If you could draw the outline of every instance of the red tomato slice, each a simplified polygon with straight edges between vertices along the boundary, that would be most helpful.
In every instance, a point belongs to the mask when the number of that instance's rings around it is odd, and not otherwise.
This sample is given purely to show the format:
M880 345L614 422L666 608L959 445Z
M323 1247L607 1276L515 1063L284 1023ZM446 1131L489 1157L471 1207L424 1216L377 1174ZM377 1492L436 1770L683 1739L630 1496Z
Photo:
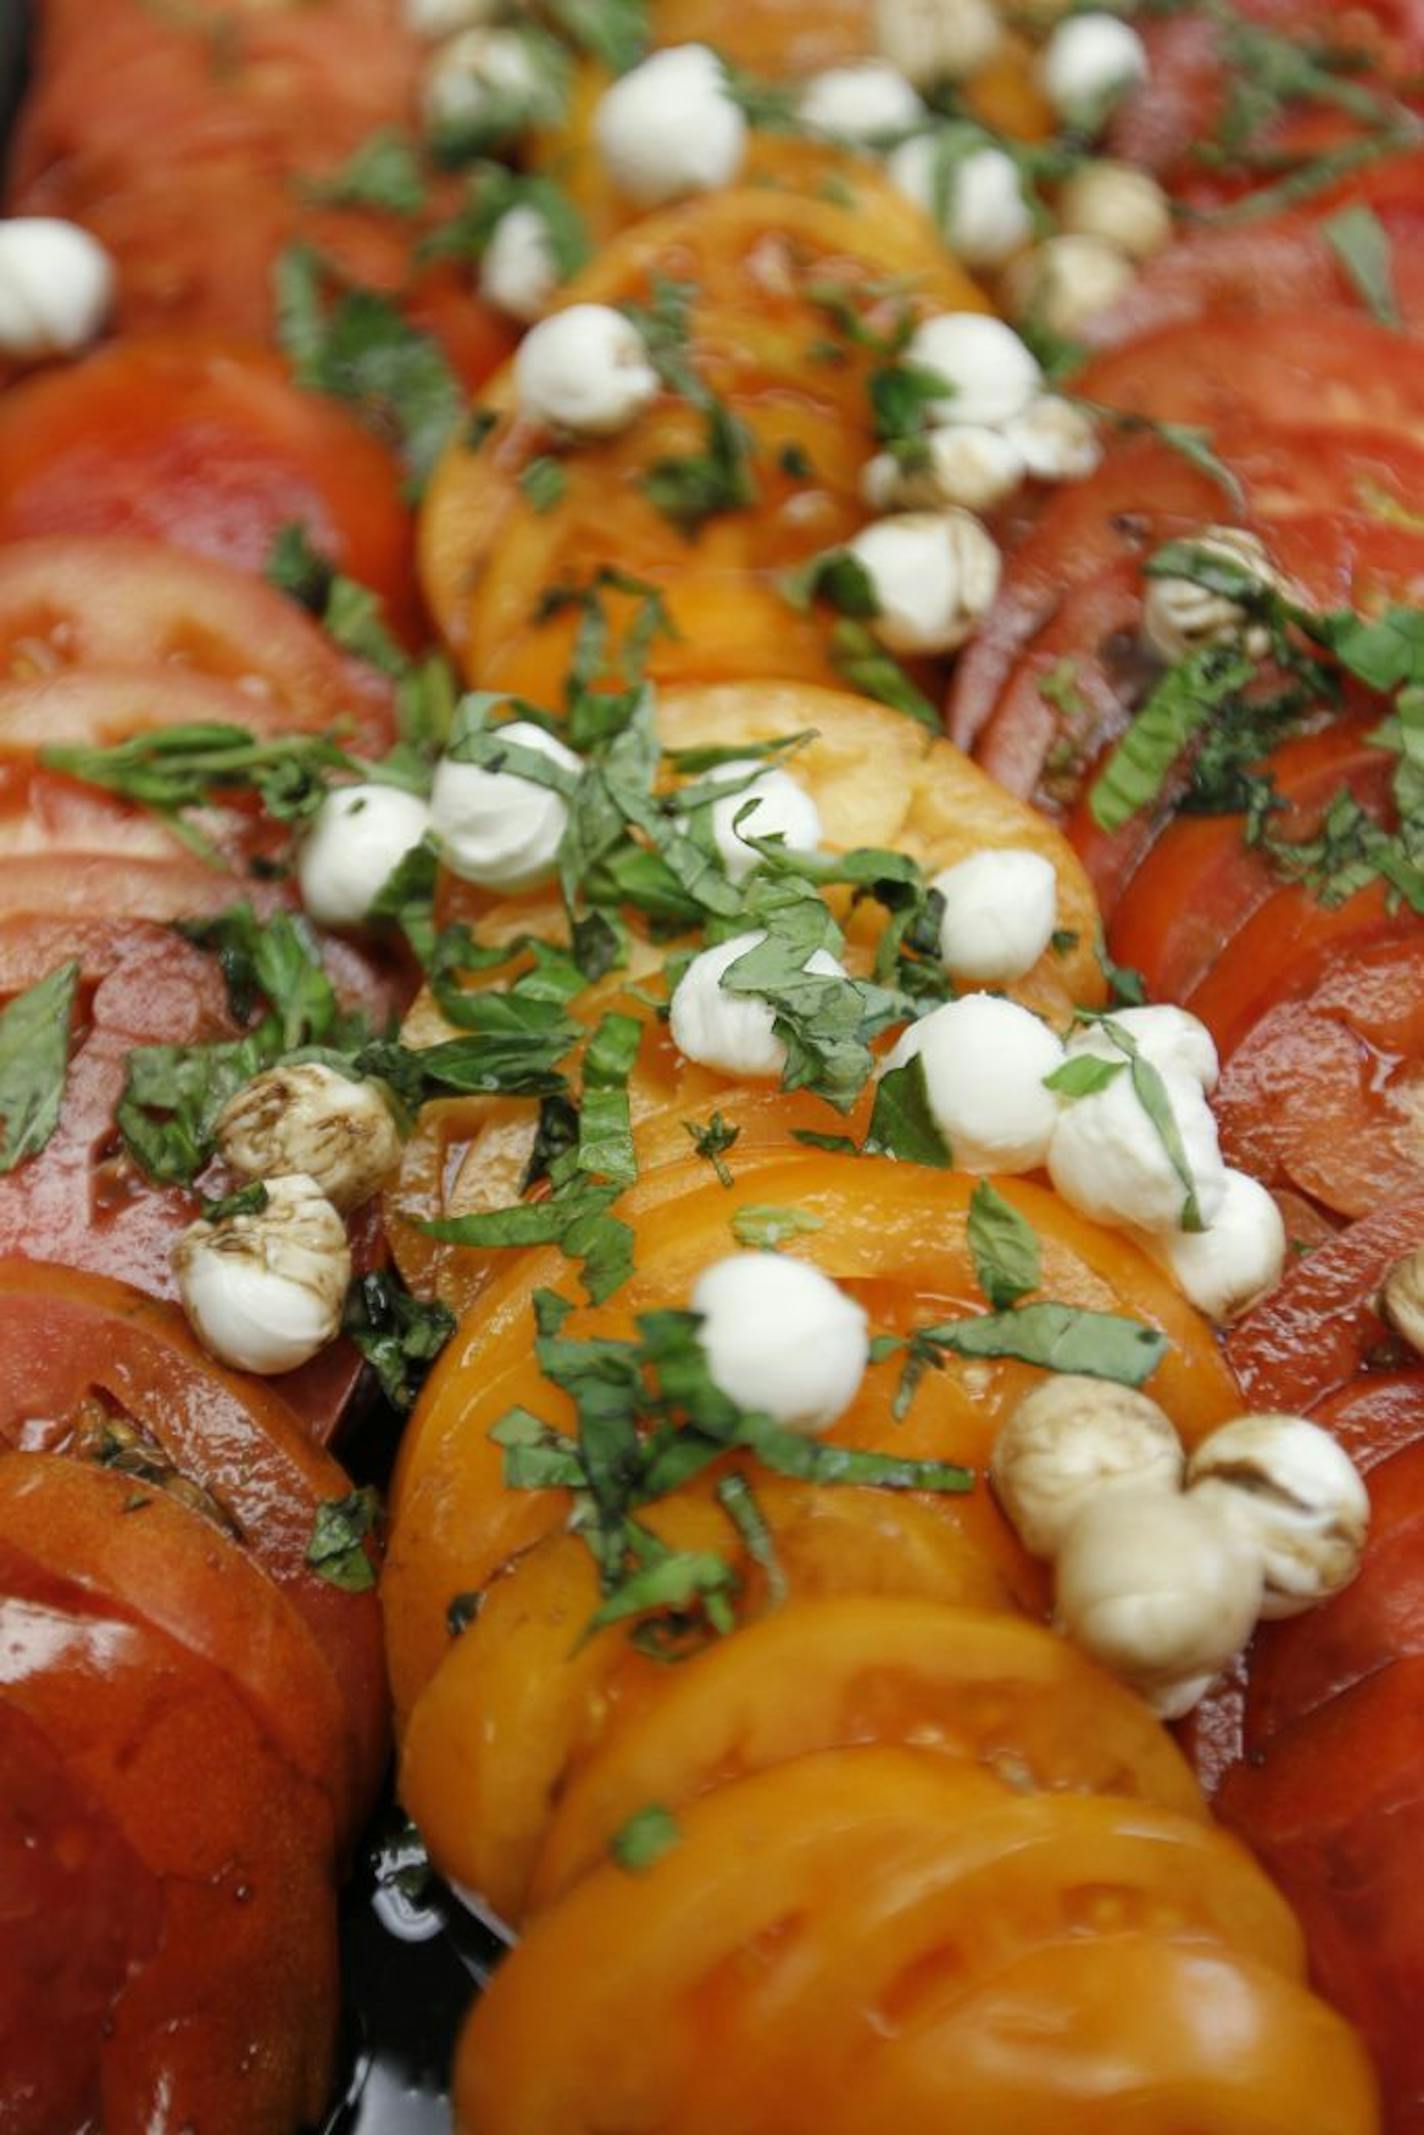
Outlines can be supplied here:
M293 387L275 356L208 339L127 340L18 387L0 401L0 541L56 535L133 535L160 540L260 576L279 527L298 522L339 569L381 596L396 627L412 633L418 613L411 568L410 524L392 456L332 400Z
M388 746L393 734L392 690L384 676L341 653L297 604L239 571L163 545L114 535L28 541L0 549L0 678L34 682L71 667L134 670L174 669L242 688L291 728L347 731L354 747L376 753Z
M345 1496L350 1486L341 1468L308 1440L295 1413L273 1388L220 1367L200 1348L180 1313L118 1283L35 1262L0 1261L0 1444L38 1452L67 1450L95 1401L131 1424L228 1515L259 1564L306 1622L341 1687L352 1748L355 1796L368 1802L380 1776L385 1754L385 1687L379 1620L373 1593L346 1593L309 1567L305 1557L318 1504Z
M162 1889L164 1912L160 1946L128 1978L88 2045L99 2066L102 2125L109 2135L136 2135L159 2128L289 2128L314 2122L324 2106L337 2006L331 1851L320 1801L274 1753L241 1700L216 1671L153 1631L96 1609L7 1545L0 1552L0 1704L38 1727Z
M89 665L62 669L30 681L0 681L0 748L7 753L26 753L53 746L106 747L133 736L173 726L208 723L239 726L262 738L300 729L301 723L279 706L237 683L162 666L147 670L109 669Z
M1367 1371L1356 1380L1318 1405L1314 1419L1336 1435L1358 1467L1366 1471L1400 1453L1424 1436L1424 1371L1413 1368L1399 1371Z
M1386 1341L1387 1331L1374 1306L1387 1273L1400 1258L1424 1243L1424 1193L1375 1211L1296 1262L1273 1294L1243 1318L1226 1336L1225 1351L1249 1404L1255 1409L1308 1412L1352 1381L1367 1358Z
M1424 1839L1424 1659L1399 1660L1273 1737L1261 1763L1242 1765L1228 1778L1218 1798L1218 1812L1251 1844L1301 1918L1319 1991L1361 2028L1382 2076L1392 2130L1418 2129L1424 2106L1424 2032L1418 2017L1424 2002L1424 1885L1417 1870Z
M1263 1627L1252 1653L1246 1729L1247 1750L1255 1754L1283 1729L1398 1660L1424 1655L1424 1572L1420 1546L1424 1536L1424 1447L1417 1444L1376 1466L1370 1474L1371 1530L1363 1565L1353 1584L1326 1606L1296 1619ZM1414 1373L1413 1399L1418 1405L1424 1373ZM1424 1411L1416 1405L1416 1433L1424 1432Z
M6 1931L0 1942L0 2125L24 2135L37 2128L97 2126L100 2104L95 2051L105 2020L131 1969L152 1956L162 1932L162 1890L111 1820L69 1771L39 1728L23 1714L0 1701L0 1904Z

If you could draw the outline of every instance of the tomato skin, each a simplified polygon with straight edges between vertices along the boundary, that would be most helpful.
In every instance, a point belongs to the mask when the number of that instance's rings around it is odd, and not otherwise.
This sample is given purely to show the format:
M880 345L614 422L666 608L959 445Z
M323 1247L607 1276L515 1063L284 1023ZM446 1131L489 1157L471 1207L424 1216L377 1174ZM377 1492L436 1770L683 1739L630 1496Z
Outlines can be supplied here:
M1367 1356L1385 1340L1387 1331L1374 1306L1385 1278L1398 1259L1424 1242L1424 1194L1416 1194L1361 1219L1290 1268L1277 1290L1236 1324L1225 1339L1226 1356L1252 1408L1307 1412L1351 1382Z
M310 1443L296 1414L271 1387L223 1369L202 1352L181 1314L121 1284L36 1262L0 1259L0 1443L38 1452L67 1450L83 1405L97 1394L161 1447L172 1465L224 1506L246 1537L252 1554L306 1622L341 1687L352 1751L354 1793L365 1802L373 1795L385 1758L384 1672L375 1595L346 1593L317 1575L305 1561L317 1505L346 1495L350 1483L338 1465Z
M342 571L381 596L396 627L409 633L416 626L408 518L395 461L338 403L290 385L278 360L264 351L208 339L130 339L18 387L0 401L0 541L60 535L95 536L111 533L160 540L260 576L282 525L302 523L316 548Z
M1369 1471L1411 1447L1424 1433L1424 1369L1412 1368L1394 1371L1367 1371L1317 1405L1314 1419L1335 1436L1362 1470Z

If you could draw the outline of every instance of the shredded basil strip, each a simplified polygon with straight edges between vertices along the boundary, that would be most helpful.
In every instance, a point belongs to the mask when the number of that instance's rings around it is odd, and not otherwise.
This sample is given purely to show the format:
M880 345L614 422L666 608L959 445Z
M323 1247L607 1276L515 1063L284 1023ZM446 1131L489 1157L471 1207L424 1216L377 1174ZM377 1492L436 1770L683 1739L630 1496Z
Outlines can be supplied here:
M660 1805L650 1804L630 1817L609 1840L609 1851L615 1863L631 1875L645 1873L681 1840L681 1830L675 1814Z
M953 1154L935 1122L930 1106L923 1058L917 1053L901 1067L887 1071L878 1082L865 1148L866 1154L881 1154L934 1168L952 1169Z
M1171 773L1195 735L1205 728L1217 711L1254 676L1254 665L1245 655L1228 646L1210 646L1165 674L1113 749L1089 793L1089 807L1096 825L1112 834L1158 800Z
M43 1150L58 1126L66 1082L71 1027L80 973L78 961L65 962L0 1009L0 1175L14 1170L21 1162Z
M1040 1285L1039 1241L1029 1222L985 1179L975 1185L969 1206L967 1236L978 1282L988 1301L996 1311L1008 1309Z

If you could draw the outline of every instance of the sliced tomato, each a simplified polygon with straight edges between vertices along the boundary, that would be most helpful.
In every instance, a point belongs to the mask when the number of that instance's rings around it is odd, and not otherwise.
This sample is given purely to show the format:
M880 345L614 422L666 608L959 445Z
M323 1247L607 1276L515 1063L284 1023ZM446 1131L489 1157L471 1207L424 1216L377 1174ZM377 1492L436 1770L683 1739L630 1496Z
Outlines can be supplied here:
M0 402L0 541L57 535L125 534L157 539L260 575L282 525L297 522L340 570L380 595L398 629L416 628L409 522L396 461L338 403L292 386L276 358L256 349L191 337L127 340L19 387Z
M1226 1336L1226 1355L1252 1408L1308 1412L1353 1381L1363 1362L1386 1341L1387 1331L1375 1308L1379 1292L1392 1266L1424 1241L1424 1193L1374 1211L1298 1261L1274 1293L1243 1318Z
M164 669L239 686L290 727L348 732L354 746L377 752L388 745L394 729L390 682L371 668L342 654L297 605L239 570L161 544L111 535L27 541L0 549L0 678L35 682L72 667L144 671L156 686Z
M1365 1215L1381 1203L1424 1188L1424 1156L1418 1109L1420 1059L1424 1052L1424 938L1417 929L1410 934L1388 933L1373 943L1351 942L1333 957L1311 994L1268 1009L1228 1060L1214 1100L1225 1154L1268 1184L1291 1184L1344 1215Z
M1262 1629L1252 1654L1246 1735L1247 1750L1254 1754L1282 1730L1398 1660L1424 1655L1424 1447L1416 1444L1375 1466L1370 1475L1371 1528L1363 1564L1353 1583L1323 1609ZM1417 1403L1424 1374L1414 1373L1412 1392ZM1416 1438L1424 1429L1424 1415L1416 1410Z
M49 2128L96 2126L101 2105L95 2047L129 1971L152 1957L162 1930L162 1888L88 1790L80 1784L39 1728L21 1712L0 1701L0 1908L6 1931L0 1942L0 2124L23 2135Z
M1394 2130L1415 2129L1424 2110L1424 2036L1418 2020L1424 2001L1424 1888L1416 1869L1424 1839L1424 1658L1398 1660L1273 1737L1259 1762L1243 1765L1229 1777L1218 1798L1219 1814L1252 1845L1301 1918L1320 1991L1360 2027L1381 2074Z
M70 1586L7 1545L0 1552L0 1703L43 1731L79 1785L91 1793L163 1892L162 1940L128 1978L87 2045L98 2066L102 2125L110 2135L138 2135L156 2128L291 2127L315 2121L324 2105L337 2005L331 1850L320 1802L271 1748L239 1697L216 1671L155 1632L86 1605Z
M374 1595L344 1591L315 1572L305 1558L319 1504L345 1496L350 1486L341 1468L310 1443L296 1414L272 1387L223 1369L202 1351L180 1313L118 1283L31 1261L0 1261L0 1443L35 1452L82 1449L96 1403L158 1449L164 1463L199 1488L241 1532L254 1559L276 1582L311 1631L343 1691L357 1796L367 1800L380 1775L385 1745L384 1676Z
M1368 1371L1318 1405L1314 1417L1343 1444L1359 1469L1369 1471L1410 1447L1424 1435L1424 1370L1414 1369Z

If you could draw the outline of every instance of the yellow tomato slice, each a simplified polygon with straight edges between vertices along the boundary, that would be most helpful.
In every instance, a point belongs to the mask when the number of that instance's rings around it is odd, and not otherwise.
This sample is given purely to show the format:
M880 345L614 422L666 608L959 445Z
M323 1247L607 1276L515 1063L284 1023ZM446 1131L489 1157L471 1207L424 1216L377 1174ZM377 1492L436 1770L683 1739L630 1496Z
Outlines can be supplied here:
M573 1428L570 1405L541 1375L532 1353L533 1293L538 1288L573 1290L568 1264L554 1248L526 1251L490 1285L442 1355L407 1428L392 1489L393 1527L383 1585L389 1662L398 1709L404 1714L445 1654L447 1607L454 1594L481 1589L509 1558L561 1523L569 1510L565 1492L512 1493L503 1486L503 1455L488 1433L508 1409L522 1404L559 1429ZM896 1333L938 1317L974 1314L984 1309L965 1232L973 1179L882 1159L846 1157L800 1149L751 1159L728 1191L696 1160L650 1173L619 1204L637 1234L636 1271L609 1305L575 1310L565 1330L569 1336L628 1335L637 1312L686 1303L699 1273L738 1244L730 1222L746 1206L796 1207L818 1227L799 1234L790 1247L862 1297L876 1327ZM1032 1226L1041 1246L1042 1296L1080 1308L1121 1312L1162 1330L1171 1344L1150 1385L1189 1444L1238 1411L1240 1397L1208 1326L1129 1240L1077 1217L1049 1191L1020 1180L999 1179L995 1186ZM984 1466L1003 1417L1042 1374L1010 1360L950 1359L926 1377L904 1422L890 1413L899 1376L893 1359L870 1369L856 1401L831 1435L831 1442ZM982 1484L956 1505L955 1520L973 1519L986 1549L1009 1547L1007 1527Z
M594 1561L581 1539L557 1533L517 1559L489 1589L478 1614L452 1645L415 1707L402 1749L399 1792L440 1872L483 1897L500 1917L517 1923L547 1821L571 1771L590 1756L609 1727L660 1694L668 1682L667 1665L638 1652L622 1623L578 1643L601 1598ZM1012 1609L1017 1599L1004 1574L962 1529L931 1507L879 1490L815 1488L771 1478L755 1480L755 1501L770 1530L787 1593L802 1598L828 1593L913 1594L980 1609ZM648 1508L643 1521L672 1549L718 1551L745 1582L738 1611L755 1616L768 1605L768 1583L723 1512L703 1490Z

